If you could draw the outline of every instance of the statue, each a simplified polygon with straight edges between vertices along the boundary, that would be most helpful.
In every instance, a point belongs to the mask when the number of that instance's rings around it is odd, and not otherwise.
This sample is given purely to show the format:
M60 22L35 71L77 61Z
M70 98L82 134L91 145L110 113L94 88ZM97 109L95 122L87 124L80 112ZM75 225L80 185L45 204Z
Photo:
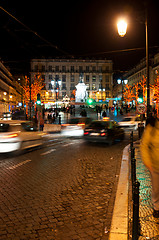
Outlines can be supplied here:
M75 98L75 102L85 102L87 100L88 94L86 90L87 86L85 84L83 80L83 73L82 75L81 73L79 82L76 86L76 91Z

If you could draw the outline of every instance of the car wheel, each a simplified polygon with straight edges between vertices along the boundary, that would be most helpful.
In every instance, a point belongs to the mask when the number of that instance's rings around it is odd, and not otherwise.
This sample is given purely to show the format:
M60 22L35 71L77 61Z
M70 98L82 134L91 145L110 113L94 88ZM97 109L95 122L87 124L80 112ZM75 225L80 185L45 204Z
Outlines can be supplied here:
M125 134L124 132L121 136L121 140L124 140L125 136Z

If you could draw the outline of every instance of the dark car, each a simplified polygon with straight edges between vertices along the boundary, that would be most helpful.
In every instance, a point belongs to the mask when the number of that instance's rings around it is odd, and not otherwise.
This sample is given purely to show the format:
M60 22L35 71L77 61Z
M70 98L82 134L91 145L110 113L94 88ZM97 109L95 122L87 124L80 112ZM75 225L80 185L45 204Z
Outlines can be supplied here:
M116 121L110 120L105 121L99 120L95 121L93 121L89 126L85 128L84 133L84 138L86 141L93 142L100 142L109 143L109 145L113 144L115 141L116 140L123 140L125 135L124 131L125 130L121 128Z

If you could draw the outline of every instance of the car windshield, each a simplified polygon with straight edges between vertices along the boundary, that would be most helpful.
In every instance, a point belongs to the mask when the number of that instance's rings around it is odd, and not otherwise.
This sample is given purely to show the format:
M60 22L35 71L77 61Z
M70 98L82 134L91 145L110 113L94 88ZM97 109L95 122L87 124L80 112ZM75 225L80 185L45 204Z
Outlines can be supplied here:
M80 120L81 119L70 119L69 122L69 124L78 124Z
M128 117L129 118L125 118L121 121L123 122L127 122L132 120L132 118Z
M136 117L135 121L141 121L141 117Z
M109 122L92 122L89 126L90 128L95 129L99 129L108 128L109 126Z

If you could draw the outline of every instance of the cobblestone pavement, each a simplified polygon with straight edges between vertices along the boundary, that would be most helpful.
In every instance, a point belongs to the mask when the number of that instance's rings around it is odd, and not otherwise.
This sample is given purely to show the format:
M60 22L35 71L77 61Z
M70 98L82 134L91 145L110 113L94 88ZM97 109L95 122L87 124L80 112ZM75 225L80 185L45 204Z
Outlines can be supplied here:
M153 212L153 208L151 200L151 180L149 171L146 168L142 162L140 154L139 145L139 140L137 144L135 144L135 154L137 165L137 179L139 180L140 184L140 205L139 210L141 229L141 235L139 238L139 240L149 239L153 239L158 240L159 238L159 220L155 219L152 214Z
M96 144L86 144L82 139L76 140L66 139L54 140L49 146L22 154L18 156L6 158L1 157L0 162L0 184L1 188L0 193L0 239L7 240L11 239L15 240L32 239L72 240L81 239L79 240L107 239L110 226L116 189L119 173L123 148L128 144L128 140L123 141L111 146Z

